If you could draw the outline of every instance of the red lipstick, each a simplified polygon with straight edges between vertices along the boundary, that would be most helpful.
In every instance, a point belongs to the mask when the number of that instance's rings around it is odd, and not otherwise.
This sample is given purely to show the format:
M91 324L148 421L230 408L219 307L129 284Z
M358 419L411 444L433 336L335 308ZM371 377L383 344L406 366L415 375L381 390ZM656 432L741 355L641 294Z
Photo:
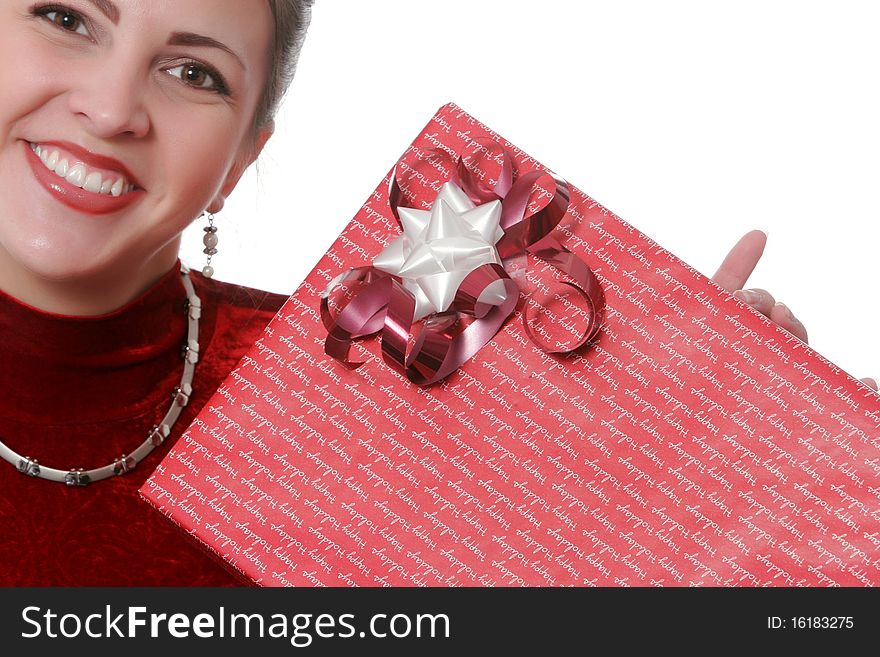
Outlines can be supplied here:
M140 199L144 192L126 167L119 160L94 154L79 146L65 142L39 142L42 148L56 148L70 153L75 160L72 164L79 162L91 169L113 172L122 176L136 188L117 197L107 194L93 193L74 185L47 168L31 147L30 143L23 142L27 159L37 180L49 194L68 207L85 214L102 215L120 211Z

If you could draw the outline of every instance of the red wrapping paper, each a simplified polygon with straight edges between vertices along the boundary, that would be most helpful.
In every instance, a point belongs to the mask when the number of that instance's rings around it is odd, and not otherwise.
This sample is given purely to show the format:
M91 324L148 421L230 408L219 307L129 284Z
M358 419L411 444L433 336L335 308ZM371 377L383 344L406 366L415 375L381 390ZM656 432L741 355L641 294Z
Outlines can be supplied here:
M363 366L350 370L324 354L325 329L319 315L320 293L340 272L369 263L399 232L388 205L387 176L142 488L141 496L259 585L476 586L544 585L874 586L880 576L880 396L573 187L571 205L555 235L592 268L604 288L608 308L597 344L568 355L548 355L528 339L518 312L480 353L438 385L416 388L382 361L376 339L356 342L351 357ZM452 104L442 107L402 157L397 173L410 207L429 207L447 172L414 164L438 147L460 156L474 153L481 139L492 138L512 153L521 174L542 166ZM548 298L543 331L567 330L582 311L570 297L554 295L556 277L548 264L530 259L525 304Z

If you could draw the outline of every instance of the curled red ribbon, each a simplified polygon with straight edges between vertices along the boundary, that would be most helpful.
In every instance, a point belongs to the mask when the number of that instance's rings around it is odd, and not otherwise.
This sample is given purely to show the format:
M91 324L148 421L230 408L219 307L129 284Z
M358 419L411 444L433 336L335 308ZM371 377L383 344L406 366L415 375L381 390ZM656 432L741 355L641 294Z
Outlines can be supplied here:
M321 316L328 333L324 348L327 354L350 367L362 365L349 359L353 340L381 332L383 361L419 386L439 382L460 367L492 339L516 309L520 290L504 268L496 264L486 264L476 268L465 277L449 310L426 317L413 335L415 299L397 277L369 266L351 269L333 280L322 297ZM483 142L483 164L498 164L496 184L490 188L461 157L452 162L453 179L476 205L495 200L502 202L501 226L505 233L496 246L501 259L507 263L531 254L558 268L572 280L562 282L577 293L585 303L587 319L580 336L564 346L540 334L532 327L536 304L527 304L523 312L524 328L531 340L546 353L571 353L595 338L604 319L605 297L599 281L585 262L565 248L553 233L565 215L570 203L570 192L567 182L552 173L532 171L517 177L509 154L494 142ZM527 216L532 191L541 180L549 181L549 199L543 207ZM398 209L402 195L395 171L389 184L389 206L400 225ZM337 310L331 303L331 295L343 288L348 288L350 299ZM495 305L480 300L491 289L497 296L498 288L503 288L504 302ZM446 151L437 151L440 157L453 159Z

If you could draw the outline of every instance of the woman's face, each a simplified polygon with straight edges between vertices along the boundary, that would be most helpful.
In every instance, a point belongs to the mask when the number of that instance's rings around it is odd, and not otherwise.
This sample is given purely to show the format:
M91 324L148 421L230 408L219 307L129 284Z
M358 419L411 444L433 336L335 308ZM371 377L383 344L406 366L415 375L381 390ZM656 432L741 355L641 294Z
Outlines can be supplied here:
M182 230L206 208L217 211L270 132L254 137L251 123L267 77L273 20L268 3L245 0L65 0L59 4L30 0L4 0L0 5L0 284L11 295L47 283L102 291L127 280L132 288L143 287L174 266Z

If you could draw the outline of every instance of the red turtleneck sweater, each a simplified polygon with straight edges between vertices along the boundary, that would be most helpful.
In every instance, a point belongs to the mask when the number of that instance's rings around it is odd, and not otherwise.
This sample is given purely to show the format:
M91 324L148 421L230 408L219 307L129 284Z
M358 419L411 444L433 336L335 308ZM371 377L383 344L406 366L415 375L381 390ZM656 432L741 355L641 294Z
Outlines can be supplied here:
M0 459L0 585L37 586L51 585L210 586L238 585L247 583L140 498L136 492L288 297L206 279L194 271L191 279L204 308L200 324L200 360L195 370L193 398L174 426L171 436L130 473L77 488L21 474L16 467ZM111 314L87 318L69 317L36 311L0 291L0 440L16 452L50 468L98 468L135 449L168 410L173 389L179 384L183 366L181 348L186 342L185 291L176 267L136 300Z

